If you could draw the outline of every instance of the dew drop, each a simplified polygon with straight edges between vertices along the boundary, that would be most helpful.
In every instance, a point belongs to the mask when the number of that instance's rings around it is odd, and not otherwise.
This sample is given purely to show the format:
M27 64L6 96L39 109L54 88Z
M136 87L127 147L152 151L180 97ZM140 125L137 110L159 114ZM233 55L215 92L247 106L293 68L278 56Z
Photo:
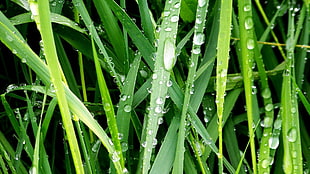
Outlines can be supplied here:
M168 80L166 84L168 86L166 87L171 87L173 83L172 82L171 80Z
M100 147L101 143L100 139L99 141L98 139L94 145L93 144L92 151L96 153L96 151L97 153Z
M181 5L179 2L175 4L174 7L175 8L180 8L180 4Z
M288 131L287 136L289 142L295 142L297 139L297 129L293 127L294 128L292 128Z
M164 102L163 98L159 97L156 99L156 104L160 105L164 103Z
M122 101L126 101L127 99L127 95L123 94L120 96L120 100Z
M6 38L9 42L12 42L13 40L13 38L8 34L7 33Z
M165 17L169 16L170 15L170 11L164 11L163 14Z
M143 70L141 70L139 71L140 75L144 78L147 78L148 74L147 71Z
M261 164L262 168L267 168L268 167L270 163L269 159L266 159L262 160Z
M282 124L282 120L281 119L277 119L274 123L274 129L280 129Z
M194 35L193 42L195 45L202 45L204 42L204 37L205 37L203 33L197 33Z
M263 121L262 122L261 126L266 128L270 128L271 127L273 122L272 118L268 117L265 117Z
M161 113L162 111L162 107L160 106L156 106L154 111L156 112L154 113Z
M131 105L125 105L124 108L125 113L126 112L130 112L132 108L131 109Z
M14 49L12 49L12 53L15 54L17 54L17 51Z
M206 0L198 0L198 5L199 7L203 7L206 3Z
M201 50L198 46L196 49L195 47L192 51L193 54L200 54L201 52Z
M112 108L110 104L109 103L105 103L104 106L104 110L107 111L111 111Z
M178 16L172 16L170 20L172 21L170 22L176 22L180 19L179 18Z
M157 121L158 125L159 125L163 123L163 118L161 117L159 118L158 119L158 123Z
M254 40L252 39L248 39L247 42L247 48L250 50L254 49Z
M277 148L279 145L279 138L275 136L273 136L269 138L268 143L270 149L277 149Z
M158 76L155 72L152 76L153 81L154 80L158 78Z
M245 29L250 30L248 29L252 29L254 24L253 25L253 21L251 17L247 17L245 20Z
M265 111L269 112L273 110L274 106L273 108L273 104L270 103L265 106Z
M120 158L117 152L115 152L117 151L113 152L112 157L112 161L115 162L119 161L120 159Z
M271 92L269 88L265 88L262 92L262 94L261 92L262 97L266 99L271 97Z
M157 140L158 139L154 138L152 144L154 146L158 145L157 144Z
M164 29L164 30L168 32L172 31L172 28L168 27Z
M243 9L245 11L250 11L251 9L251 5L250 4L246 4Z
M174 66L176 62L175 50L175 46L172 40L171 39L167 39L165 40L164 51L164 66L167 71L173 70L172 69Z

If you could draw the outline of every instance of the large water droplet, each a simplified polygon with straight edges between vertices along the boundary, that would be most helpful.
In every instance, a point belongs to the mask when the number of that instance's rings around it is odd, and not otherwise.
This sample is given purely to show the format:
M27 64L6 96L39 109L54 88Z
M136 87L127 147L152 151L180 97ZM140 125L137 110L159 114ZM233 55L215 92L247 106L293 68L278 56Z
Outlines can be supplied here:
M194 35L193 42L195 45L202 45L204 42L204 34L202 33L197 33Z
M172 40L170 39L166 39L164 47L164 66L167 71L170 71L173 67L176 61L175 50L175 46Z
M281 119L277 119L274 123L274 129L280 129L282 125L282 120Z
M267 168L268 167L270 163L269 159L266 159L262 160L261 164L262 168Z
M253 21L251 17L247 17L245 20L245 29L250 30L248 29L252 29L254 24L253 25Z
M296 128L292 128L288 131L287 135L288 141L291 142L295 142L297 139L297 133L298 135L297 130Z
M270 137L268 142L270 149L277 149L277 148L279 145L279 138L275 136L271 136L273 137Z
M198 5L199 7L203 7L206 3L206 0L198 0Z
M273 122L272 118L268 117L265 117L261 124L262 127L269 128L271 127Z
M130 112L131 110L131 105L125 105L124 108L125 113L126 112Z

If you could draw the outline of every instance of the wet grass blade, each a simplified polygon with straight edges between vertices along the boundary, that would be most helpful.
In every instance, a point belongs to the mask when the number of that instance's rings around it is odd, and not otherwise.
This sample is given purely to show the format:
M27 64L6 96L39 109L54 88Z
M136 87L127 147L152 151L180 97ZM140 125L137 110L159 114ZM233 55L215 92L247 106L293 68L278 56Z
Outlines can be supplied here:
M226 1L222 0L221 3L221 7L220 20L218 40L217 55L216 78L216 100L218 121L219 143L219 151L218 156L219 162L218 160L219 166L219 173L223 173L223 138L222 134L223 124L224 97L225 96L227 76L230 45L230 28L232 21L232 1Z
M241 64L243 78L246 102L248 125L250 140L250 147L251 151L252 163L253 173L256 174L257 172L256 150L255 145L254 132L253 125L255 125L254 121L253 102L253 96L252 92L253 82L254 81L252 67L253 67L254 55L255 42L254 31L254 25L252 17L252 6L250 0L242 1L244 0L239 0L238 3L239 25L240 37L241 54L242 66Z

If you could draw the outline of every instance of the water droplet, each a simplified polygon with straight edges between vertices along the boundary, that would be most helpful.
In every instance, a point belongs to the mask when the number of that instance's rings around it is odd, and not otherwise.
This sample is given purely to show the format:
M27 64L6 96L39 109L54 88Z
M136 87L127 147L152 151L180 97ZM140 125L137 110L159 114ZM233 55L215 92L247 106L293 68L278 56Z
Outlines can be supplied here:
M265 117L261 124L262 127L269 128L271 127L273 122L272 118L268 117Z
M269 112L273 110L274 106L273 108L273 104L270 103L265 106L265 111Z
M106 112L111 111L112 108L110 104L109 103L105 103L104 105L104 109Z
M198 5L199 7L203 7L206 3L206 0L198 0Z
M157 140L158 139L154 138L152 144L154 146L158 145L157 144Z
M251 92L254 96L257 92L257 90L256 86L252 86L252 92Z
M269 159L266 159L262 160L261 164L262 168L267 168L268 167L270 163Z
M13 90L18 87L18 86L14 84L10 84L7 88L6 91L7 93Z
M297 111L295 107L293 107L291 109L291 113L293 114L297 112L295 111Z
M271 97L271 92L269 88L265 88L262 92L262 94L261 92L262 97L266 99Z
M154 111L157 113L161 113L162 111L162 107L160 106L156 106Z
M200 54L201 52L201 50L198 46L196 49L195 47L192 51L193 54Z
M141 146L145 148L147 143L146 141L142 143Z
M92 151L96 153L96 151L97 153L101 145L101 141L99 140L97 140L93 146L92 149Z
M161 116L159 119L158 117L158 125L162 124L164 120L163 119Z
M12 49L12 53L15 54L17 54L17 51L14 49Z
M155 78L156 80L158 76L155 72L152 76L153 81Z
M204 42L204 38L206 36L202 33L197 33L194 35L193 42L195 45L202 45Z
M252 29L254 24L253 25L253 21L251 17L247 17L245 20L245 29L250 30L248 29Z
M178 16L172 16L170 20L172 21L170 22L176 22L180 19L179 18Z
M120 97L121 102L122 101L126 101L127 99L127 95L126 94L122 94Z
M243 9L245 11L250 11L251 9L251 5L250 4L246 4Z
M163 14L165 17L169 16L170 15L170 11L164 11Z
M118 138L119 140L123 139L123 134L122 133L118 133Z
M252 39L248 39L247 42L247 48L250 50L254 49L254 40Z
M166 87L171 87L173 83L172 82L171 80L168 80L166 84L168 86Z
M130 112L131 110L131 105L125 105L124 108L125 113L126 112Z
M23 58L21 58L21 62L23 63L27 63L27 59Z
M139 71L140 75L144 78L147 78L148 74L147 71L143 70L141 70Z
M156 99L156 104L160 105L164 103L164 102L163 98L159 97Z
M279 145L279 138L275 136L273 136L269 138L268 143L270 149L277 149L277 148Z
M165 40L164 51L164 66L167 71L173 70L172 69L174 66L176 62L175 50L175 46L172 40L171 39L167 39Z
M113 152L112 157L112 161L115 162L119 161L120 159L120 158L117 152L115 152L117 151Z
M292 128L288 131L287 136L289 142L295 142L297 140L297 136L298 132L297 134L297 129L293 127L294 128Z
M274 123L274 129L280 129L282 125L282 120L281 119L277 119Z
M178 1L174 6L174 8L180 8L180 4L181 5Z
M126 152L128 149L128 144L126 142L122 142L121 144L122 150L122 152Z

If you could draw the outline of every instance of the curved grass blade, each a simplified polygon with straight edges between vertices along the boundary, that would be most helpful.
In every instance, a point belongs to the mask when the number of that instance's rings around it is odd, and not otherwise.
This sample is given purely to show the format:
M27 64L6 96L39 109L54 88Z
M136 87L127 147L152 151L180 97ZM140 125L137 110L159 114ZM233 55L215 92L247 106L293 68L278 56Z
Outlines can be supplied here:
M124 161L122 153L122 151L120 143L118 129L114 111L114 109L113 105L105 79L103 75L99 61L97 54L95 45L93 40L92 38L92 43L94 59L97 77L100 90L101 97L103 105L103 108L106 114L108 127L110 131L112 138L113 143L115 146L115 150L116 150L112 155L112 159L114 162L119 160L122 166L123 169L124 167ZM123 171L121 170L122 171L117 171L119 172Z
M49 5L48 1L39 1L38 3L33 1L29 1L30 8L36 22L42 38L45 55L48 67L51 74L51 81L55 88L56 97L58 98L58 102L61 113L62 118L66 133L68 137L68 140L74 163L75 168L77 173L84 173L82 161L81 156L76 137L74 128L72 123L70 111L68 105L67 99L65 93L63 82L64 78L62 74L62 69L57 56L55 44L50 20L50 14Z
M78 25L78 24L66 17L55 13L51 13L51 22L66 26L71 28L77 31L86 34L85 29L80 28ZM10 20L13 25L18 25L33 22L33 20L31 17L31 12L26 13L20 14L11 18L10 19Z
M255 174L257 173L257 169L256 152L254 135L253 124L254 124L253 119L254 114L253 111L253 99L252 88L254 79L253 78L253 70L252 72L254 53L255 44L254 31L254 25L252 17L252 6L250 0L238 0L239 27L240 35L241 56L242 62L242 72L245 92L248 123L249 134L250 138L250 145L252 161L253 173Z
M43 62L31 49L26 43L19 32L14 26L10 24L9 20L0 12L0 40L14 53L34 71L42 81L45 84L49 86L50 84L50 74L47 67ZM93 117L82 102L64 85L66 95L71 112L74 114L89 127L89 129L93 131L99 138L111 156L115 151L115 147L108 142L112 141L110 139L99 124ZM119 161L114 162L114 164L116 169L122 170L122 168ZM51 94L52 98L56 94ZM43 88L43 94L45 91ZM33 154L32 152L28 154ZM31 149L30 147L27 149Z

